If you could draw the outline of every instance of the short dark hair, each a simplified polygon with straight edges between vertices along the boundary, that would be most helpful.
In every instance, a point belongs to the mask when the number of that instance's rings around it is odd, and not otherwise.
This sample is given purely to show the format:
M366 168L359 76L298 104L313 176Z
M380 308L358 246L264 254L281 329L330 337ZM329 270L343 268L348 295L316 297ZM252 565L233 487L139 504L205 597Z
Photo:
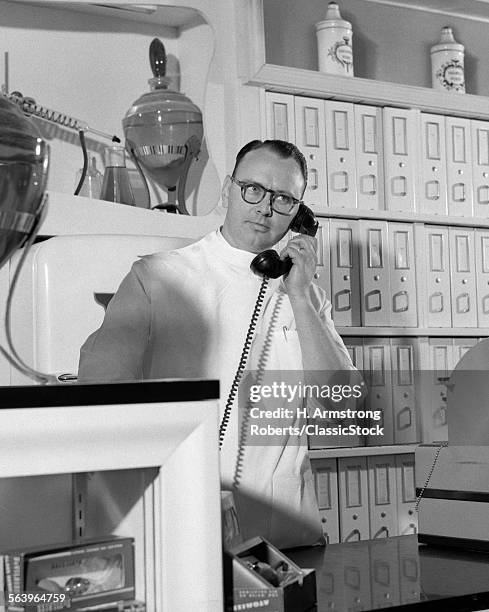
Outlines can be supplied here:
M291 158L296 161L301 171L304 181L304 192L307 184L307 177L308 173L306 160L304 156L297 146L290 142L276 139L272 140L267 140L263 141L259 140L254 140L249 142L241 148L236 157L235 164L232 175L234 177L240 163L245 156L250 152L255 150L264 149L268 150L274 153L279 157L286 159Z

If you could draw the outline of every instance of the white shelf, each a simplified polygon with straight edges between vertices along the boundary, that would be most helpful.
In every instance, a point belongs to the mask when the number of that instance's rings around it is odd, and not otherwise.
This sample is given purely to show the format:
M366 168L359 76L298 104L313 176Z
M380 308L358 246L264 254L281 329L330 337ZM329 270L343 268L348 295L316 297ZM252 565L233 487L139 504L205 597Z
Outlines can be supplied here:
M355 77L346 77L326 74L315 71L268 64L263 64L255 74L246 81L246 85L254 85L268 90L299 95L381 106L394 106L402 108L418 108L420 111L485 120L489 120L489 101L486 97L468 94L451 94L437 91L427 88L411 86L391 82L377 81Z
M309 455L311 460L319 459L364 456L393 455L414 453L418 445L419 444L406 444L402 445L398 445L352 447L344 447L340 448L336 447L320 449L309 450Z
M76 13L85 13L98 16L107 16L113 19L120 19L154 25L160 25L172 28L187 28L203 22L201 15L196 9L190 7L166 6L159 1L148 4L134 3L129 0L118 0L117 4L109 0L98 4L80 1L76 2L54 1L46 2L31 0L16 0L20 3L33 6L37 9L42 8L56 8Z
M338 326L336 329L340 335L345 336L396 337L400 336L419 337L482 337L489 336L489 328L458 328L454 327L440 328L414 328L392 327L354 327Z
M197 216L189 215L172 214L157 210L151 210L55 192L49 192L49 197L47 214L41 226L39 235L47 237L62 235L104 234L118 234L160 236L177 236L197 239L221 225L224 218L225 211L219 207L215 208L210 214Z

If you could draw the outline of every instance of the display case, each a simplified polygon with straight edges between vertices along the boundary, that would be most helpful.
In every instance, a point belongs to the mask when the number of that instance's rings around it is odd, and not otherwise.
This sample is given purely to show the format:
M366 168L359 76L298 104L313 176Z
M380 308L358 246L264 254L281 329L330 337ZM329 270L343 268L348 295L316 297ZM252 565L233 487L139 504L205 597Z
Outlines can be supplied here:
M104 537L111 534L135 538L136 597L146 602L147 610L172 611L204 610L211 612L222 608L221 536L220 525L220 489L217 428L218 414L218 383L214 381L164 381L158 382L103 385L73 385L17 387L1 387L0 488L2 500L2 518L0 530L0 546L4 549L76 540L82 537Z

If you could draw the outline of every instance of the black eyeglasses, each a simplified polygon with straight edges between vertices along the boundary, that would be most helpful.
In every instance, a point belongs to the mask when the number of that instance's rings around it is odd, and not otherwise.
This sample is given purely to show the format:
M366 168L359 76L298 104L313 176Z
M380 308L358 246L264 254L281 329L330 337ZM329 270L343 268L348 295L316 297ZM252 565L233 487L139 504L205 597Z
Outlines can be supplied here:
M263 201L267 193L271 194L270 202L272 210L280 214L289 215L296 204L300 204L303 202L295 198L289 194L269 189L257 183L237 180L232 175L230 180L240 187L241 191L241 195L244 201L250 204L258 204Z

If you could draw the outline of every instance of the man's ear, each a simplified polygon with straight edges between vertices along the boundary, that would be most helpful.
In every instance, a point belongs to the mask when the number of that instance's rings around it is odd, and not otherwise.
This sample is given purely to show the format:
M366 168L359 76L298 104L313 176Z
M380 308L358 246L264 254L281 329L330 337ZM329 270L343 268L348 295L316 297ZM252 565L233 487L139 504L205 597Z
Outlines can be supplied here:
M229 191L232 185L231 177L228 174L225 178L222 188L221 195L222 207L224 208L228 208Z

